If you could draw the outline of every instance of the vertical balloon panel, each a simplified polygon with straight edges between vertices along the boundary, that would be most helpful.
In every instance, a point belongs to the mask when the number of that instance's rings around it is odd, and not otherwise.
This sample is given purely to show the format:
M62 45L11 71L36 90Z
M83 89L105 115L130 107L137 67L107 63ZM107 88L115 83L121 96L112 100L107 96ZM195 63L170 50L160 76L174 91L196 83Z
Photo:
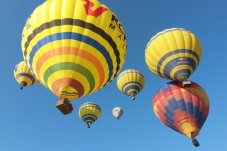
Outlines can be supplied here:
M108 7L95 0L53 0L51 1L46 1L34 11L24 27L22 41L22 48L25 60L27 61L31 69L44 86L49 89L60 98L65 98L72 100L94 92L100 89L109 83L118 74L122 67L124 62L126 51L126 38L121 24L115 15L110 11Z
M154 111L157 116L160 120L162 122L169 127L183 134L192 139L193 139L197 136L205 121L208 115L209 109L209 100L207 96L205 91L197 84L193 82L190 86L184 87L181 86L180 82L172 81L163 85L155 95L153 99L153 103Z

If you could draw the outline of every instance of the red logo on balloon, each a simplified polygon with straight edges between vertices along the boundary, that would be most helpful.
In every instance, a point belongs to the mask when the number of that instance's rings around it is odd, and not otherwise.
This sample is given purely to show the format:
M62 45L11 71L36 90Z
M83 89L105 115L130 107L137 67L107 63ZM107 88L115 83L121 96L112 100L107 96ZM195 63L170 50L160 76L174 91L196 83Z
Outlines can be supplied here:
M109 10L107 8L103 7L99 7L94 10L92 10L92 8L94 5L94 3L89 0L84 0L86 1L86 5L85 3L84 5L87 15L89 15L97 17L101 15L101 14L107 10Z

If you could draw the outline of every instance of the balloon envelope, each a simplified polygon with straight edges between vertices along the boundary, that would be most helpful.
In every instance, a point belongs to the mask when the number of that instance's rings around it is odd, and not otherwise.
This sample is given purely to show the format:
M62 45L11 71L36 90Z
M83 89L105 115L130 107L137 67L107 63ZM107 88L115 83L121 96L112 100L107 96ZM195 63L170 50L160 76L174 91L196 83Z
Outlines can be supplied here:
M171 28L160 32L150 39L146 47L145 54L145 60L147 65L152 72L161 77L165 78L179 81L183 81L187 80L190 76L196 69L199 63L202 53L202 49L199 41L197 37L191 32L182 28Z
M20 84L21 88L21 89L26 86L30 86L37 83L38 81L32 73L29 68L26 62L24 61L19 62L15 67L14 72L14 77L19 84Z
M90 125L96 121L99 117L101 113L101 108L99 107L100 106L92 102L85 102L87 103L82 104L80 108L79 109L79 116L88 126L90 129Z
M28 19L22 33L22 40L21 44L24 58L27 61L30 68L42 84L55 94L60 98L66 98L69 100L73 100L92 93L100 89L113 80L120 70L124 62L126 51L126 38L121 24L114 13L110 11L110 9L96 0L49 0L37 7Z
M169 127L174 130L185 135L193 140L197 136L205 121L208 115L209 109L209 101L208 97L202 87L195 83L191 81L191 85L186 87L182 87L181 83L176 81L172 81L165 84L161 86L161 87L155 95L153 99L153 105L154 111L156 115L160 120L162 122Z
M123 71L122 71L117 78L117 85L119 90L123 93L132 97L132 99L135 99L135 97L143 88L145 83L144 76L138 70L132 69L128 69Z
M115 107L112 111L113 116L117 118L118 119L123 115L123 111L121 107Z

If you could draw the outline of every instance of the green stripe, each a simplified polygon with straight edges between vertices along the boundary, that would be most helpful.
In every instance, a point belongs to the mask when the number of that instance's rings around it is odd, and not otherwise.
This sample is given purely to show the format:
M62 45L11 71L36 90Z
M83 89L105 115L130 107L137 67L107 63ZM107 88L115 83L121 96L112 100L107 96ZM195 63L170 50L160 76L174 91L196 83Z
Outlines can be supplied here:
M86 77L90 85L90 89L88 93L92 92L92 91L94 88L95 84L95 80L91 72L86 68L78 64L70 62L61 62L63 63L58 63L51 66L45 71L44 76L44 82L47 88L48 87L49 89L47 82L48 84L48 79L51 75L52 74L58 71L65 70L70 70L81 73L83 75Z

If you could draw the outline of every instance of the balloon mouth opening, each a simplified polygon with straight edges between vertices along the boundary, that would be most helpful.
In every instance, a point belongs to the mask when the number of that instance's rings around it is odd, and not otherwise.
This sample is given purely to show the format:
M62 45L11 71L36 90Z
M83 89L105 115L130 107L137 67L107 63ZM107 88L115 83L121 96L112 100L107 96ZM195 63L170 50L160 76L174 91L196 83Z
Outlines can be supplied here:
M23 81L24 82L20 82L20 88L22 91L23 87L27 86L27 83Z
M92 123L91 122L87 122L87 126L89 129Z
M191 72L192 71L188 70L183 69L185 70L180 70L175 73L174 77L177 81L181 81L181 82L185 81L190 77L191 73Z
M132 92L128 95L131 96L131 99L134 100L136 99L135 95L136 97L136 93L134 92Z

